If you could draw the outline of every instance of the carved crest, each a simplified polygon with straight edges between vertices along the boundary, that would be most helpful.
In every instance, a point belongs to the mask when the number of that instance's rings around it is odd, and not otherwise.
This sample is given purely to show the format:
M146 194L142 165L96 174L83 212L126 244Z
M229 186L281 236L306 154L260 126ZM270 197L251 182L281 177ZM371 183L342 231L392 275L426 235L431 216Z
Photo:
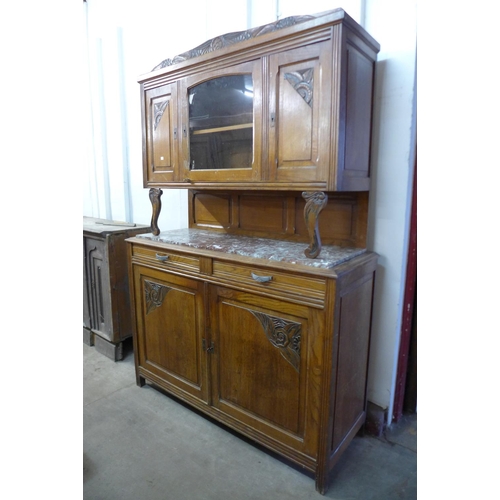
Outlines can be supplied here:
M161 306L167 293L172 289L169 287L155 283L145 280L145 288L146 310L146 314L148 314L153 310Z
M300 353L301 331L301 324L293 322L280 318L268 315L260 312L250 311L260 322L268 339L272 345L280 350L280 354L299 372L300 368Z
M172 59L167 59L163 61L158 65L154 67L152 71L158 70L198 56L206 54L236 43L257 37L261 35L273 32L314 18L314 16L291 16L266 25L254 28L244 31L230 33L213 38L200 45L193 49L176 56Z
M312 109L313 103L313 84L314 68L309 68L302 71L293 72L284 74L284 78L288 81L304 100Z

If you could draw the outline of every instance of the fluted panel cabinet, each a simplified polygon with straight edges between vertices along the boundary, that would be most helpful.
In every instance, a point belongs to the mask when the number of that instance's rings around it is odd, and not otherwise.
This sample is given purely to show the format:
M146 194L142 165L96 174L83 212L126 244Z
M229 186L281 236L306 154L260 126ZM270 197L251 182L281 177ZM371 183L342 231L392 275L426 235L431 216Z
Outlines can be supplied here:
M129 282L127 268L126 238L149 231L150 227L84 216L83 221L83 341L88 345L94 345L98 351L114 360L121 360L123 356L123 340L132 336Z

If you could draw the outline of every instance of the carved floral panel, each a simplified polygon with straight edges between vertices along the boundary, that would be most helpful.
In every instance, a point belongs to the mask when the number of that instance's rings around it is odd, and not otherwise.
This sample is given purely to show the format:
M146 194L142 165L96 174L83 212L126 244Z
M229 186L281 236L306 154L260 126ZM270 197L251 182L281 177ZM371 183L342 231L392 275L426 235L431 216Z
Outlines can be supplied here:
M268 339L272 345L280 350L280 353L298 372L300 368L300 353L301 331L301 324L255 311L250 311L260 322Z

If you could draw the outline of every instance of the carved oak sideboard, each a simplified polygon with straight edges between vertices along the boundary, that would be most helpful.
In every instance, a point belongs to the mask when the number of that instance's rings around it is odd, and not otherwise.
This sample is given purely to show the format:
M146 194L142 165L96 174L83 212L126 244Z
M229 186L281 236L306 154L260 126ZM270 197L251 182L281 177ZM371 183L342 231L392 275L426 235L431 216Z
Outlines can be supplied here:
M374 67L379 45L340 8L320 15L288 18L266 26L218 37L188 52L164 61L141 79L144 187L149 187L152 206L152 232L128 238L137 384L151 383L315 474L317 491L326 493L330 471L366 419L366 385L372 304L377 255L366 250L370 177L370 149ZM189 192L189 228L171 231L159 230L162 188L187 188Z

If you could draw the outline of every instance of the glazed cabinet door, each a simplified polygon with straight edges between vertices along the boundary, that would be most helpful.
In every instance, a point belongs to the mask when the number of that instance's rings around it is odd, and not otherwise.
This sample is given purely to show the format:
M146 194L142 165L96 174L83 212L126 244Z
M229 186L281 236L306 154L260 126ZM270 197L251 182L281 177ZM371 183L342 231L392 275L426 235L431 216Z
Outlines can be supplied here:
M143 140L144 187L175 181L177 177L178 151L177 138L178 134L177 119L177 82L175 82L144 91L143 107L143 132L145 136Z
M332 61L326 57L331 41L324 41L270 56L269 143L269 155L270 181L281 182L327 182L330 163L330 128Z
M210 291L210 310L211 334L213 339L212 386L212 404L222 412L257 431L261 441L280 447L314 456L317 448L318 400L321 341L321 312L308 307L216 286L211 286Z
M223 183L259 181L261 177L261 128L262 88L260 59L236 65L212 72L201 73L181 80L180 94L182 131L181 144L182 167L181 180L188 183Z
M182 397L186 394L207 402L206 363L206 356L202 349L204 326L203 295L203 282L173 275L134 264L133 269L136 321L136 352L139 373L156 382L166 389Z

